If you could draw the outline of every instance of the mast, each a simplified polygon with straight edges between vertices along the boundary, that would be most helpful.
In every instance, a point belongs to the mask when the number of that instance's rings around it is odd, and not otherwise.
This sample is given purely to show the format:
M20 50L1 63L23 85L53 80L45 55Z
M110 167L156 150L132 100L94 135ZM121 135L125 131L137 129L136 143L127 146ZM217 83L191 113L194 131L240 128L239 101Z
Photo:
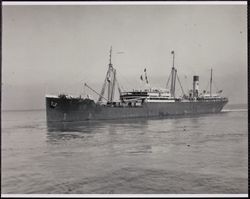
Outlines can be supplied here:
M113 73L113 78L111 90L110 102L113 102L114 94L115 89L114 91L115 88L116 76L116 71L114 68Z
M174 67L174 62L175 56L174 51L170 52L173 54L173 69Z
M210 98L212 95L212 69L211 67L211 71L210 82Z
M112 78L112 77L109 76L111 75L108 76L107 82L108 80L108 100L109 102L113 100L110 98L112 98L111 94L112 96L112 80L111 82ZM113 67L112 66L112 61L111 63L112 57L112 45L110 49L109 62L109 74L111 74L110 73Z
M175 54L173 50L171 53L173 56L173 64L171 72L171 85L170 92L172 97L175 97L175 89L176 77L177 71L174 66L174 64Z
M112 58L111 60L112 56L112 45L110 49L109 62L109 66L113 67L112 66L112 61L111 63Z
M116 71L113 67L112 62L112 46L111 46L109 54L109 63L108 70L106 74L106 75L102 88L101 92L99 96L98 103L100 103L104 97L105 92L107 86L108 91L107 92L107 96L108 102L112 102L114 97L115 89L114 91L115 86L116 76Z

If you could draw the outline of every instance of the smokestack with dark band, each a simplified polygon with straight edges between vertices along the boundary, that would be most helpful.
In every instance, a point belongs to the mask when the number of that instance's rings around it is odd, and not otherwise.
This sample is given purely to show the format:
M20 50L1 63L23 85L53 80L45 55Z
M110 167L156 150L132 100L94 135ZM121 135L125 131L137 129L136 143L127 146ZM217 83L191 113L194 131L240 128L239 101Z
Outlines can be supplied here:
M199 76L193 76L193 97L197 98L198 97L199 83Z

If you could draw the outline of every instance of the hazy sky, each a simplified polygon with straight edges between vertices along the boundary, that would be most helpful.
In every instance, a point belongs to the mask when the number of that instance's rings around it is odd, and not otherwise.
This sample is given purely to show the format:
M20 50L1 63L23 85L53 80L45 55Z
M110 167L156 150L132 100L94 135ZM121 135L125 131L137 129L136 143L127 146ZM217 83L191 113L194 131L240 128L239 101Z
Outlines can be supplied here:
M45 94L51 94L68 93L74 95L79 95L84 92L88 92L91 96L96 97L91 91L82 89L85 81L95 89L100 92L108 66L110 45L113 47L113 64L116 69L119 83L125 89L140 88L140 76L146 66L151 87L165 87L171 68L172 62L171 51L174 50L176 54L175 64L180 78L185 91L192 87L192 75L200 75L200 86L202 90L207 88L210 76L210 68L213 67L215 85L214 90L223 88L223 95L229 97L230 103L247 103L247 5L183 5L127 6L123 5L119 6L110 5L88 6L84 5L70 6L47 6L43 5L33 6L18 5L20 6L3 6L2 57L2 109L34 109L45 108Z

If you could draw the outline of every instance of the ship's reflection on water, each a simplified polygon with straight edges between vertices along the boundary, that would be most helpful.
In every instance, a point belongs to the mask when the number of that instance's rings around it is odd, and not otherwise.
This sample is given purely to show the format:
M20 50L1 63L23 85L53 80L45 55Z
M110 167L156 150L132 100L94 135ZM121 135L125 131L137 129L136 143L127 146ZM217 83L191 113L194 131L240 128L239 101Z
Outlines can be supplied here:
M180 121L177 119L189 119L189 120L194 122L195 123L199 121L199 118L214 115L223 115L228 113L226 112L221 112L220 113L204 114L194 115L172 116L165 117L143 118L132 118L128 119L108 120L96 120L90 121L92 120L85 121L63 122L47 122L47 129L48 133L55 132L73 132L90 133L97 128L108 127L106 126L123 125L130 125L130 127L143 127L147 126L150 122L155 121L160 121L169 120L173 122L173 123L177 123Z
M200 118L207 117L211 114L205 114L203 115L176 116L167 118L162 117L152 118L134 118L119 120L110 120L88 121L66 122L47 122L47 136L48 142L53 142L61 140L66 140L79 138L82 139L86 139L92 137L98 133L107 134L107 136L117 135L127 133L136 132L137 135L141 135L146 133L149 129L152 123L159 123L159 125L164 124L164 127L167 123L167 128L165 128L164 132L171 132L175 131L175 127L177 129L183 128L183 131L186 131L186 125L180 125L180 123L183 119L189 121L189 126L193 128L199 127ZM217 114L213 114L219 116L227 113L219 113Z
M74 122L47 122L47 135L48 141L56 141L68 139L74 139L78 138L85 139L92 137L99 133L106 134L109 136L116 135L127 130L136 132L139 134L144 134L146 131L149 120L144 118L137 118L137 119L115 120L90 121Z
M116 134L120 132L119 129L122 130L127 129L127 126L128 127L134 130L132 131L140 130L140 134L145 132L146 129L148 124L148 120L144 118L138 118L140 119L136 119L114 120L110 120L92 121L70 122L47 122L47 137L48 141L56 141L68 139L82 138L89 138L94 136L95 134L100 133L108 133L108 135Z
M116 120L111 120L91 121L71 122L47 122L47 128L48 132L74 132L91 133L91 131L97 128L100 128L115 125L127 125L129 124L133 126L133 125L138 127L139 123L141 125L147 125L148 121L148 120L144 118L142 119L136 119Z

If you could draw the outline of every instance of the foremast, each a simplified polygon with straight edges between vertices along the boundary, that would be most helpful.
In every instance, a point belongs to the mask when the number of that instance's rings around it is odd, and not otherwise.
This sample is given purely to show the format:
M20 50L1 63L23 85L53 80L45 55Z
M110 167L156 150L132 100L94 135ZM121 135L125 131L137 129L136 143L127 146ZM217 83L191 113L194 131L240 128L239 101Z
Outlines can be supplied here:
M101 91L100 96L97 102L100 103L102 102L102 99L106 99L104 97L104 95L107 87L107 103L112 103L114 101L115 89L116 84L117 84L119 93L121 93L121 90L120 90L116 75L116 70L113 66L112 61L112 47L111 45L109 56L109 61L108 70L105 77L103 85Z

